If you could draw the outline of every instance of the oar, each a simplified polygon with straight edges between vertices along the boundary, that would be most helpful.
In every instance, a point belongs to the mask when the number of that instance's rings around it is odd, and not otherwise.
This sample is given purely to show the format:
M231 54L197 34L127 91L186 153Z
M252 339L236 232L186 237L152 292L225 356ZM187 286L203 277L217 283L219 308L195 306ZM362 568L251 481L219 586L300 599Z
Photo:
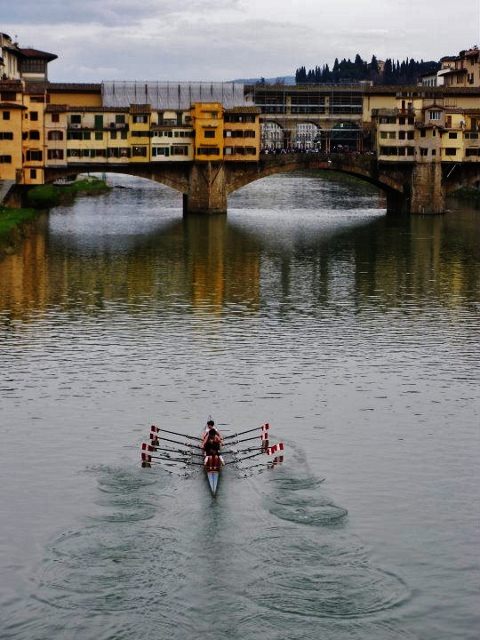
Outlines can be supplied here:
M284 451L284 443L279 443L261 450L258 452L245 457L239 460L235 460L226 462L226 464L232 464L241 462L263 454L270 456L280 451Z
M182 437L189 439L201 441L203 439L202 438L194 436L184 434L167 430L163 428L159 428L154 425L151 426L151 431L156 433L163 432Z
M224 439L225 440L238 437L258 430L259 429L263 430L261 431L263 432L267 431L270 427L269 423L265 423L264 425L243 431L243 432L236 433L225 436Z
M177 441L172 439L165 438L163 437L159 438L158 434L151 432L150 435L150 439L153 441L158 441L163 440L161 441L169 442L180 445L184 445L184 447L186 443ZM187 445L190 446L195 447L199 449L201 449L201 447L197 445Z
M162 460L167 461L173 463L180 463L190 465L201 466L205 466L200 462L194 462L187 458L178 458L176 459L164 456L154 456L142 452L141 457L142 462L150 463L154 460Z
M187 449L171 449L150 444L142 443L141 448L142 451L147 451L152 452L157 451L161 451L169 453L180 454L187 456L203 457L203 454L194 453Z
M257 440L260 436L263 440L263 434L259 435L239 440L234 440L233 442L234 444L238 444L243 443L248 441Z

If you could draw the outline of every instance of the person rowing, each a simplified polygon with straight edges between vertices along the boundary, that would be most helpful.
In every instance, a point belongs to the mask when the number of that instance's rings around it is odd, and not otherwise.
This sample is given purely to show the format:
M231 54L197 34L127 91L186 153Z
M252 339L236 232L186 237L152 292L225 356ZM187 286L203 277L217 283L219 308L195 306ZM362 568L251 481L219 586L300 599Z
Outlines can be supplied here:
M207 423L202 439L202 447L204 447L208 439L212 439L216 438L220 445L224 444L223 443L223 439L219 431L215 426L214 420L210 419Z
M203 438L202 447L205 455L204 462L205 467L218 469L219 466L223 466L225 463L220 453L221 444L223 443L221 436L217 429L215 429L213 420L209 420L207 424L208 429L205 433Z

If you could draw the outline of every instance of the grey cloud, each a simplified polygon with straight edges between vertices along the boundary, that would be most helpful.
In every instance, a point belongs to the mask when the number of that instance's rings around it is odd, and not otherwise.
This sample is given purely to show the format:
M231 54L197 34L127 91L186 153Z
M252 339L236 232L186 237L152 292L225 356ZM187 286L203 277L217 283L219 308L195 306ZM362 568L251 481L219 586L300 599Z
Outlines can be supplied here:
M114 27L120 25L124 26L128 25L132 26L150 18L167 19L175 15L188 14L202 14L213 10L218 11L219 4L213 0L183 0L179 2L175 0L144 0L138 3L127 0L22 0L15 3L8 2L8 8L3 13L5 26L26 24L51 25L97 24ZM239 0L222 0L221 7L222 11L239 7ZM1 0L0 10L5 1ZM0 28L8 33L8 28Z

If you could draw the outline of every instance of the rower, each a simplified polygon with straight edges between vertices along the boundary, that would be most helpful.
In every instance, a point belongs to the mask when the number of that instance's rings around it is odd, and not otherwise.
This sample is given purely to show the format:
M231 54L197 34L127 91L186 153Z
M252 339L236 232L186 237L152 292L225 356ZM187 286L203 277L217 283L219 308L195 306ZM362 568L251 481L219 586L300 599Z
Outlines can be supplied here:
M220 452L220 447L222 443L222 439L218 431L210 425L211 427L208 432L204 435L202 446L205 455L204 462L205 466L209 467L213 464L217 467L225 464ZM219 459L220 465L218 465L217 458ZM213 425L213 421L208 421L211 422Z
M202 445L203 449L208 439L216 438L220 445L224 443L220 433L216 428L214 424L214 420L208 420L202 440Z

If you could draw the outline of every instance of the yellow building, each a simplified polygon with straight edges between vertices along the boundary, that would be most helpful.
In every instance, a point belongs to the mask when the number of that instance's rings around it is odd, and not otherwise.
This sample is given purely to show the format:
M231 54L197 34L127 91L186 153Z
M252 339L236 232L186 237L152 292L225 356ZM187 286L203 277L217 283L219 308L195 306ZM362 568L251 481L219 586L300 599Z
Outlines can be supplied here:
M194 151L194 159L198 161L218 161L223 160L224 152L224 145L223 108L222 104L217 102L205 103L196 102L191 106L191 115L195 138Z
M131 163L141 163L150 162L151 157L150 150L150 135L151 113L151 108L150 104L131 104L129 111L129 128L127 138L131 152Z
M152 118L151 133L151 158L152 162L166 161L192 161L194 158L194 133L190 111L180 111L167 110L163 111L157 111Z
M236 107L224 110L224 159L227 161L258 161L260 153L260 109L257 107Z
M22 164L22 132L23 118L26 108L23 104L23 88L20 81L13 81L0 81L0 182L5 180L21 182Z

